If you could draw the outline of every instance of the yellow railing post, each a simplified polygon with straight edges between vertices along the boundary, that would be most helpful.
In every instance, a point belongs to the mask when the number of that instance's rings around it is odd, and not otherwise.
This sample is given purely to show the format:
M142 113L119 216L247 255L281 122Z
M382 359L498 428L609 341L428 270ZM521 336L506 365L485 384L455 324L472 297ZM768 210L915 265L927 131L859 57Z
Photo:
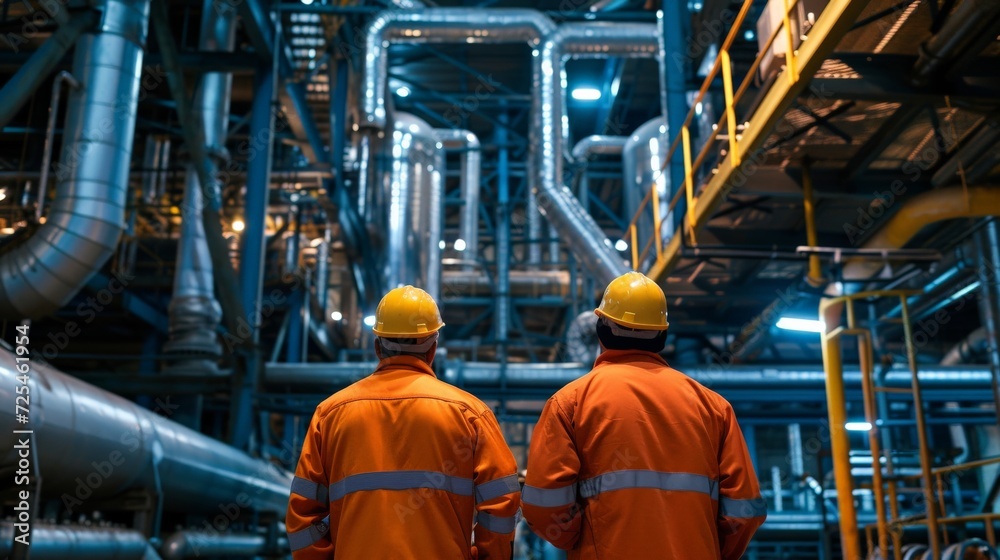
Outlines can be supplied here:
M737 132L737 126L735 112L735 106L733 91L732 67L730 57L728 51L724 49L720 53L722 67L724 90L726 109L726 116L729 138L730 153L732 160L732 167L737 167L740 163L740 156L738 147Z
M685 174L686 202L687 200L685 215L688 219L689 226L693 229L693 225L690 220L693 215L694 197L693 172L692 170L690 136L688 125L682 128L682 144Z
M659 258L662 253L662 241L661 226L660 205L658 188L656 182L654 181L651 194L652 198L652 204L654 228L654 235L655 247L657 258Z
M790 22L789 12L793 4L788 0L784 0L783 24L785 31L788 47L786 55L786 67L790 82L794 83L798 80L795 57L795 45L793 35L793 31Z

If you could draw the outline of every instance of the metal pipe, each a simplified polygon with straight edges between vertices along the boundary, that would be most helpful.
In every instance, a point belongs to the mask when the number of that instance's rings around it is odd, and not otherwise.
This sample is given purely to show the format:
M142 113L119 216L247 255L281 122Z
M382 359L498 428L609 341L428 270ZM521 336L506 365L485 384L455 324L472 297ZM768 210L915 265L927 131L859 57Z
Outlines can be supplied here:
M804 214L807 240L808 247L818 247L818 242L815 217L815 204L813 196L813 188L810 164L808 158L804 158L801 163ZM823 276L820 256L817 252L809 255L808 273L806 279L813 287L820 287L826 284Z
M714 389L765 390L781 391L790 390L823 390L828 379L823 369L815 365L795 366L712 366L686 369L685 374L702 384ZM265 372L265 381L270 384L309 385L333 387L351 383L368 375L378 364L374 362L341 362L300 364L268 363ZM567 363L511 363L507 365L507 383L509 387L558 388L588 373L592 364L571 362ZM989 369L982 367L945 367L922 368L919 374L923 386L939 390L979 390L987 387L991 380ZM501 365L494 362L472 362L448 361L443 379L453 384L470 387L494 387L499 384ZM895 388L909 387L911 378L908 368L895 367L886 374L885 386ZM843 381L845 387L859 391L863 380L859 369L852 368L844 372Z
M7 318L37 318L45 316L65 305L108 259L115 249L124 226L124 211L139 92L139 84L149 12L149 0L105 0L104 16L98 29L81 37L76 47L73 73L84 87L70 94L64 128L66 132L57 179L56 196L45 224L26 242L0 258L0 316Z
M629 137L625 136L597 135L590 135L577 142L572 149L571 153L573 161L579 164L585 164L590 155L621 155L624 147Z
M0 98L3 102L0 106L0 128L6 127L24 105L35 93L56 67L82 33L92 27L98 19L96 12L87 11L75 15L60 26L18 70L0 90ZM51 5L60 6L59 2L52 2Z
M789 463L791 475L791 479L795 481L801 481L804 474L804 458L800 425L799 423L791 423L788 427L789 455ZM804 510L806 505L806 494L796 491L794 501L797 510Z
M840 528L841 547L844 558L861 559L861 548L859 539L857 514L853 494L854 487L850 464L848 460L850 443L846 427L847 413L840 337L830 334L840 326L844 302L839 299L825 299L820 302L819 314L824 323L824 330L821 343L822 347L823 369L826 375L826 393L834 476L836 486Z
M670 138L662 117L654 117L637 128L628 138L622 150L623 206L626 221L630 220L636 215L651 186L656 185L660 203L660 214L665 222L670 223L670 217L668 213L671 187L668 176L662 170L669 146ZM644 208L637 222L638 237L640 246L654 235L653 207L651 201ZM664 246L674 234L674 227L661 228ZM646 268L656 257L655 251L650 251L642 268Z
M220 508L269 511L284 517L292 475L270 463L252 458L235 448L178 424L123 398L88 384L33 360L28 383L32 397L31 427L37 439L36 452L44 482L43 495L61 499L65 504L78 506L90 499L108 498L137 487L151 487L158 478L161 485L163 507L167 511L218 514ZM0 352L0 396L13 402L18 363L13 352L3 348ZM14 434L8 431L0 434L0 469L17 465ZM167 399L159 404L163 414L173 415L176 406ZM1 414L8 425L15 425L13 407Z
M986 351L989 344L986 337L987 330L983 327L979 327L973 331L964 339L956 344L945 354L940 363L942 366L951 366L969 363L977 363L986 355ZM984 285L981 282L980 287Z
M397 112L393 115L394 121L390 147L389 179L385 184L383 196L386 201L380 219L379 229L386 232L385 248L381 256L386 277L386 287L390 289L410 284L432 292L435 288L429 285L432 266L440 266L440 258L434 263L434 253L439 252L440 226L437 239L433 239L432 222L440 219L440 210L435 211L434 207L440 206L440 198L435 198L435 188L434 168L438 160L437 142L432 128L424 121L408 113Z
M504 366L507 362L507 348L510 319L511 293L510 295L510 265L513 258L510 241L511 229L509 170L509 155L506 125L509 119L509 115L505 107L498 116L501 126L495 127L495 140L498 147L498 160L496 224L496 277L497 288L495 296L494 323L498 362Z
M427 199L427 217L429 221L425 229L427 249L427 266L425 274L426 290L435 301L440 301L442 270L441 258L443 249L441 245L443 238L443 204L445 185L446 155L437 143L434 150L434 163L430 174L427 191L419 196Z
M963 0L937 33L920 45L918 59L913 68L912 79L916 85L926 85L936 76L950 68L955 59L964 55L966 50L970 50L995 23L1000 14L1000 4L992 0Z
M50 108L43 151L41 174L37 187L37 198L35 212L36 221L40 220L43 213L48 187L49 170L51 163L55 131L63 81L75 90L81 87L79 82L69 72L61 71L53 81Z
M385 130L387 122L386 97L388 77L388 47L394 43L510 43L525 42L535 46L556 27L551 20L536 10L516 9L437 8L432 10L396 10L380 12L370 23L365 34L365 64L362 88L362 125Z
M553 271L516 270L508 271L507 294L522 297L568 297L570 288L570 273L565 270ZM489 296L500 292L498 283L484 273L461 270L445 270L442 275L442 282L449 288L444 297ZM499 252L499 235L498 237L498 254Z
M31 527L30 560L63 560L70 557L76 560L160 560L159 556L140 531L106 527L58 526L37 524ZM5 521L0 523L0 556L6 557L13 551L14 523Z
M1000 276L1000 240L995 219L990 219L976 237L976 242L980 263L978 268L980 283L979 311L987 343L990 370L992 374L992 387L995 404L1000 408L1000 339Z
M189 558L214 557L221 556L229 557L240 556L257 556L266 553L267 541L264 535L241 534L223 534L194 531L177 531L164 540L160 550L164 560L181 560Z
M467 249L473 255L478 255L479 210L480 192L481 160L480 142L477 136L468 130L452 129L435 129L434 133L445 151L461 151L461 162L460 187L464 205L462 211L459 231L460 238L466 242Z
M624 24L606 25L594 23L568 23L546 36L533 63L533 74L539 78L534 128L541 131L541 146L534 156L537 160L541 182L538 190L534 192L541 210L566 241L575 255L599 283L605 284L629 270L602 230L563 184L563 162L565 141L568 137L568 122L565 116L565 63L568 58L588 57L601 58L613 56L651 58L658 54L657 27L653 24Z
M537 198L533 196L529 193L526 203L525 209L527 226L527 254L524 260L529 267L535 269L541 264L542 256L542 249L541 242L543 223L543 216L540 212Z

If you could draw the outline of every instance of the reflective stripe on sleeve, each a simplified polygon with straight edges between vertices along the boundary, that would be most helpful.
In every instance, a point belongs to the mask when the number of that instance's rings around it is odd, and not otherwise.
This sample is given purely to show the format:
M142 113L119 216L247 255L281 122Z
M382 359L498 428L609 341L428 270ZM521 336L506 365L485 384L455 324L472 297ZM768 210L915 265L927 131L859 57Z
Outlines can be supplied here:
M296 476L293 480L290 490L292 494L324 504L328 503L328 487L320 485L310 480Z
M321 521L312 524L306 528L298 531L287 533L288 544L292 552L306 548L313 545L329 533L329 515Z
M652 471L646 470L624 470L609 472L580 482L580 495L584 498L590 498L602 493L622 489L646 488L670 491L681 491L701 493L710 496L713 500L718 498L719 482L710 478L699 474Z
M519 491L520 488L517 475L513 474L502 478L497 479L481 484L475 486L476 503L478 503L494 499L504 495Z
M719 507L719 515L732 518L751 518L755 517L766 516L767 512L766 503L764 499L760 497L751 499L736 499L721 497Z
M522 490L522 502L531 505L542 507L556 507L568 505L575 502L577 494L576 485L572 485L553 489L548 489L525 485Z
M470 479L450 476L434 471L381 471L351 475L329 486L329 501L334 502L353 492L380 490L405 490L421 488L428 488L446 491L455 494L465 496L472 496L474 492L474 482Z
M515 530L517 521L516 515L507 517L494 516L484 512L479 512L477 519L478 525L494 533L503 534L507 534L511 533Z

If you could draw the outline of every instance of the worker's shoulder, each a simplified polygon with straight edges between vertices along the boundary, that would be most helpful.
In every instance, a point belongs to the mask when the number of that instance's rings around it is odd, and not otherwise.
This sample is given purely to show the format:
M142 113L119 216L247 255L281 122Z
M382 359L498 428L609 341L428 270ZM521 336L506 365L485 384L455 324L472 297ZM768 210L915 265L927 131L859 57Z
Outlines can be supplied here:
M434 389L434 396L444 400L452 402L469 410L478 416L488 413L492 413L492 409L477 397L466 391L442 380L436 378L432 378L427 381Z
M731 408L731 404L721 395L703 383L686 374L682 371L669 367L665 369L669 369L678 381L688 386L704 400L714 406L712 407L721 412Z
M360 401L383 399L429 399L470 411L476 416L480 416L486 412L490 411L489 407L475 396L455 386L431 376L420 375L416 379L416 383L410 387L411 392L404 394L398 394L393 391L386 392L375 387L376 379L371 376L365 378L333 394L320 403L317 408L317 414L324 416L349 404Z

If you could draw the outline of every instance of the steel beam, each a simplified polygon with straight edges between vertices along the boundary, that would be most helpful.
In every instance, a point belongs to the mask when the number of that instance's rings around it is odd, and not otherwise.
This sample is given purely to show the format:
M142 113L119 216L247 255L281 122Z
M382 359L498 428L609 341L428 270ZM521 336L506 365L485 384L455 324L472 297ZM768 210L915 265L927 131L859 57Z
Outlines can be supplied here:
M843 182L852 183L864 174L872 162L876 160L887 147L898 139L900 133L910 124L923 109L923 105L908 103L903 103L878 129L857 151L845 166L843 174Z
M30 57L0 91L0 129L7 125L56 68L64 56L80 35L97 21L96 12L88 11L78 15L61 27L36 51Z
M796 59L800 77L793 82L783 74L767 92L755 112L748 120L749 125L744 129L740 143L741 151L749 156L761 149L774 128L794 101L808 87L809 81L867 4L864 0L832 0L826 7L809 34L809 40L804 42L799 49ZM725 199L732 187L731 181L737 170L745 174L745 170L733 168L733 159L726 157L688 211L691 224L695 231L700 230L708 222L712 214ZM673 236L648 273L655 281L662 282L679 261L681 252L681 239L684 234L683 225ZM744 157L740 167L749 168L755 165L755 157Z

